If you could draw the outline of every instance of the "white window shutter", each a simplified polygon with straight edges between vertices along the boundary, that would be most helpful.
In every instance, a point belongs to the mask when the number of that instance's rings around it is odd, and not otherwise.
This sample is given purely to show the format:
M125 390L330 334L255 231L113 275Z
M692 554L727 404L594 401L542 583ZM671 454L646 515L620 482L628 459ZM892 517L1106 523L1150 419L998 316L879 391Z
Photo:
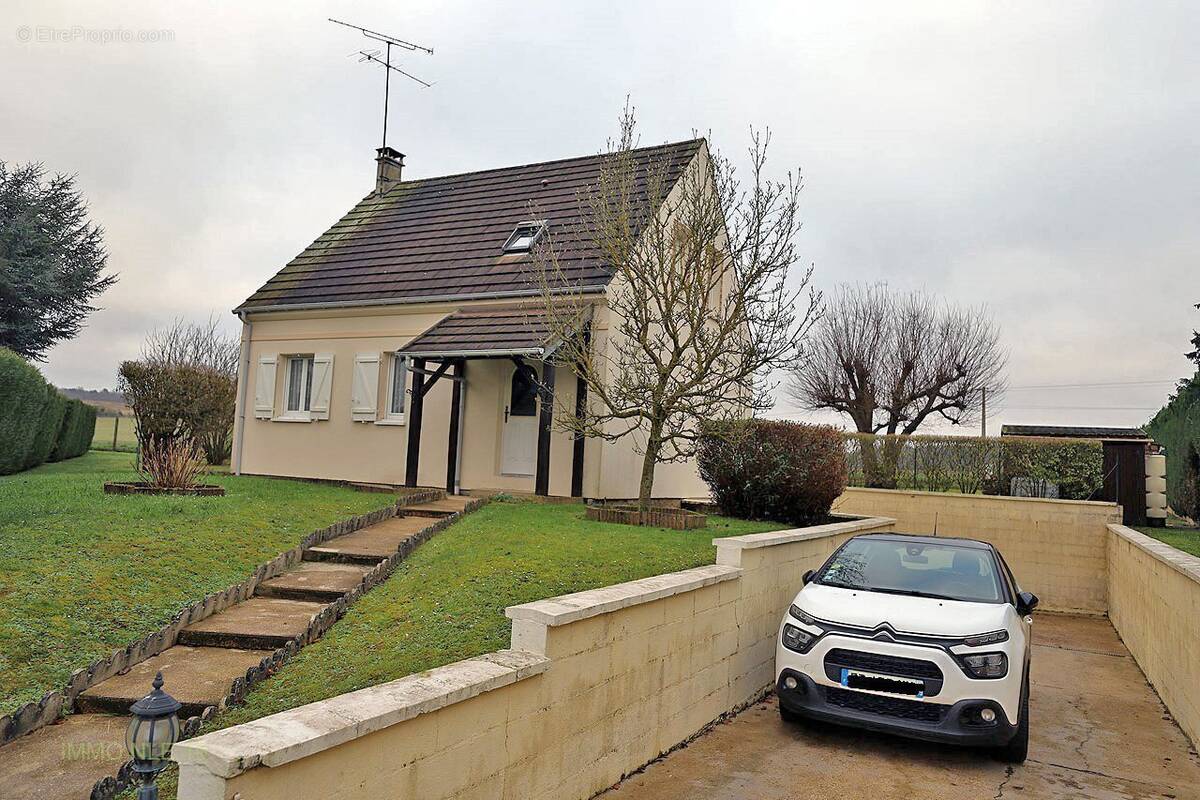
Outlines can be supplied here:
M329 418L329 413L333 371L333 354L325 353L319 353L314 355L311 394L310 412L313 419L325 420Z
M380 354L376 353L360 353L355 355L351 403L351 416L354 421L373 421L377 420Z
M254 416L258 419L271 419L274 415L274 407L276 383L277 356L261 356L258 361L255 376Z

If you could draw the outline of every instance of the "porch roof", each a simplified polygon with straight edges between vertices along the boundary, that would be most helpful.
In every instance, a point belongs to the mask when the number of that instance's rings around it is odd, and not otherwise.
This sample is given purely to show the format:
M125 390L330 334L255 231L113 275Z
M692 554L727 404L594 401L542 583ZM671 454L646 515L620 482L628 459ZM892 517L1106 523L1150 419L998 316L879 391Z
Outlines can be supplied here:
M442 319L399 350L400 354L424 358L532 356L542 358L554 349L544 308L527 305L508 306L460 310Z

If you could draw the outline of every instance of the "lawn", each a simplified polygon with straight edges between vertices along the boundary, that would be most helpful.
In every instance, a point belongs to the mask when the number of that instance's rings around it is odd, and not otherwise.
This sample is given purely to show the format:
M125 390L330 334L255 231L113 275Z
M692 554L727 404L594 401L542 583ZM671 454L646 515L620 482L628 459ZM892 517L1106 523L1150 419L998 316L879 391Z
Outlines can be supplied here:
M508 606L711 563L716 558L712 538L777 529L782 525L709 517L709 528L685 532L586 521L583 506L512 501L491 503L416 549L387 582L362 598L324 638L302 651L286 668L251 692L247 703L220 716L216 727L228 726L509 646L510 626L503 610Z
M1136 527L1139 532L1157 539L1169 545L1192 555L1200 557L1200 528L1190 524L1187 520L1170 514L1165 528L1143 527Z
M311 531L388 504L390 496L307 482L215 475L207 480L226 486L226 498L151 497L103 495L102 482L107 479L131 477L131 454L91 451L83 457L0 478L0 714L63 686L73 671L159 628L190 603L248 577L256 565L291 547Z
M362 598L322 639L303 650L276 675L254 688L244 705L223 711L204 730L223 728L509 646L510 626L503 609L508 606L712 563L716 555L711 539L775 529L785 526L710 516L707 529L683 532L585 521L583 506L496 501L465 518L418 548L386 582ZM164 800L174 797L176 777L172 769L161 782Z
M122 417L105 416L97 418L91 448L99 450L136 452L137 446L137 441L135 433L135 421L133 417ZM114 431L116 435L116 446L114 449Z

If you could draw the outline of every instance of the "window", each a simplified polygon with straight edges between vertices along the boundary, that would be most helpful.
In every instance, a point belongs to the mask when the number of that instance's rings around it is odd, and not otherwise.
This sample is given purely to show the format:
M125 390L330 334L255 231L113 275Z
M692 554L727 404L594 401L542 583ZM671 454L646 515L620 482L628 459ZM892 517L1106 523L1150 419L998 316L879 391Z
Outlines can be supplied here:
M405 359L402 355L394 353L389 358L390 366L389 370L387 400L385 419L396 421L404 420L407 364Z
M537 412L537 376L534 370L527 365L521 365L515 369L512 375L510 386L510 416L535 416Z
M314 366L314 358L310 356L289 356L287 362L286 403L285 406L286 414L292 416L306 416L311 409Z
M929 543L914 539L862 537L850 540L833 556L814 580L823 585L886 593L941 598L973 602L1003 602L1004 595L994 560L989 549L951 543Z
M545 220L531 220L518 223L515 229L503 246L504 252L526 252L532 249L545 230L547 224Z

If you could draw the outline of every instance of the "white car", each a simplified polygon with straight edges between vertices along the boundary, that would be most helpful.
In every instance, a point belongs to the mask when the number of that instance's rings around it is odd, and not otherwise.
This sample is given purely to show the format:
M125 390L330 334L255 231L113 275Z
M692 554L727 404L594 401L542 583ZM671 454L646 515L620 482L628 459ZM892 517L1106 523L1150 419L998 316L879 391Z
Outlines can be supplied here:
M1027 756L1031 614L1039 599L1021 590L999 552L987 543L967 539L888 533L859 535L847 541L818 570L805 573L803 586L780 626L776 658L776 684L780 713L785 721L809 718L940 742L993 747L1004 760L1020 763Z

